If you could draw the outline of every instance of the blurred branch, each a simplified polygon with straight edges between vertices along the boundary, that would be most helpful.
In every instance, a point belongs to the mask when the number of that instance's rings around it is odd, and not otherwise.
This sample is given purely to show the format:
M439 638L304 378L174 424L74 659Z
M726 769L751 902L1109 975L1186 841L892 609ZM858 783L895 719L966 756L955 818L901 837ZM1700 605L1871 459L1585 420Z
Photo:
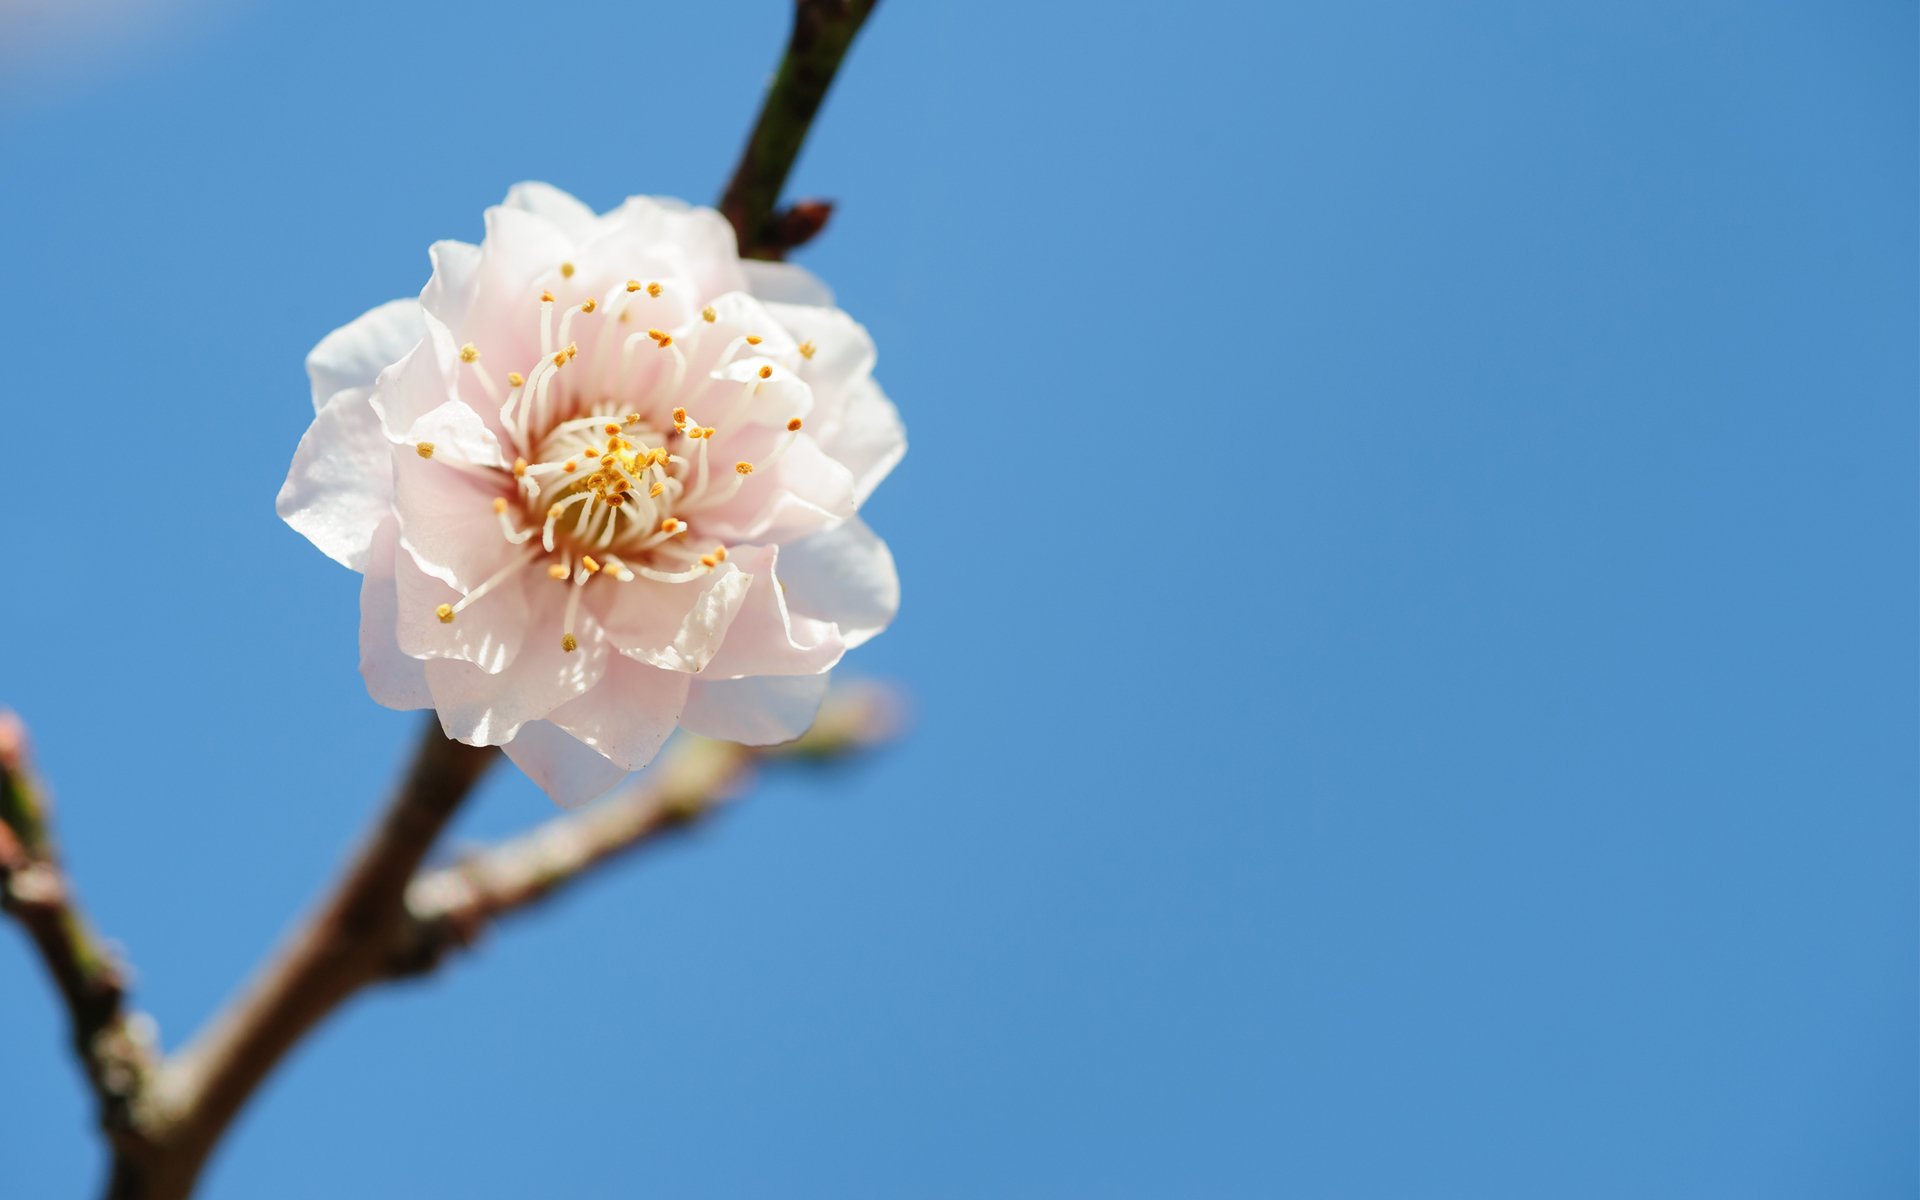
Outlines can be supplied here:
M679 742L632 788L598 804L561 817L459 863L418 877L407 891L413 934L389 967L396 977L434 970L451 952L471 946L494 920L533 905L614 860L640 848L660 843L704 820L745 787L758 763L786 760L830 761L858 754L890 739L898 727L899 702L890 690L877 685L835 690L810 731L799 740L779 746L755 747L701 740Z
M98 1103L100 1126L117 1145L137 1139L133 1108L153 1067L151 1020L125 1010L125 972L105 943L97 936L79 906L53 841L51 805L31 770L27 735L17 715L0 711L0 908L21 922L51 978L68 1015L72 1045Z
M781 191L817 113L851 43L879 0L795 0L795 15L788 46L734 174L718 206L734 228L742 257L777 260L821 231L832 211L831 202L810 199L776 212Z

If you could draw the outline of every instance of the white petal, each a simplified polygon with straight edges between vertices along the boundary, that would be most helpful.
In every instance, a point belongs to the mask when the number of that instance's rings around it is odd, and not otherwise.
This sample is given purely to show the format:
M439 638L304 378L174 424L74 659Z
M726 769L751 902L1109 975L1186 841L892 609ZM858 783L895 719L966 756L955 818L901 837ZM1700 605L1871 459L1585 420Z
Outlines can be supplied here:
M783 548L778 564L788 603L794 612L834 622L849 650L868 641L891 622L899 607L899 581L889 548L863 521L855 518L834 529L819 533Z
M317 412L334 394L344 389L371 386L382 370L402 359L425 334L418 300L402 299L385 303L324 337L307 356L306 364L312 387L312 401Z
M591 208L563 190L542 182L530 181L512 185L504 202L506 207L534 214L545 219L572 241L581 243L592 236L599 219Z
M746 596L752 577L728 561L702 579L679 583L664 583L640 577L624 584L609 580L594 586L612 597L600 616L610 639L626 656L662 669L685 672L700 672L713 657Z
M475 588L500 569L517 550L504 539L492 502L506 493L511 476L469 468L436 454L423 460L412 446L391 446L390 451L394 484L393 507L399 520L403 545L410 550L422 569L464 593Z
M382 706L403 710L432 707L433 700L426 684L423 664L399 650L395 636L396 600L395 565L398 548L397 522L390 518L380 522L374 536L361 590L360 669L371 697Z
M276 511L288 524L333 559L354 570L364 569L375 528L391 508L393 488L389 445L369 401L370 388L358 387L336 392L321 409L302 438L276 501Z
M508 466L498 439L473 409L461 401L451 400L423 415L412 424L400 440L403 445L413 447L417 456L420 445L432 446L432 458L443 463L492 468L504 471Z
M834 305L834 294L819 278L805 268L789 263L747 259L740 263L748 282L748 289L762 300L790 304L829 307Z
M740 489L724 500L696 500L690 507L695 527L728 544L747 542L779 543L798 539L837 524L855 514L854 479L847 467L827 455L807 431L795 435L761 426L743 426L716 439L711 453L724 473L728 459L766 463L775 444L793 437L793 442L776 462L755 470Z
M374 386L371 401L390 440L403 441L408 429L424 415L458 397L453 381L453 372L457 359L457 350L450 333L437 319L422 315L424 335L403 358L379 377Z
M395 622L396 641L403 652L417 659L451 658L469 662L490 673L499 673L513 661L527 635L529 607L526 592L533 566L524 565L446 623L437 616L439 606L459 604L464 594L419 568L412 553L402 550L393 563L398 606Z
M682 672L660 670L622 657L610 661L605 677L590 691L555 709L547 719L627 770L638 770L650 762L677 726L679 716L686 699L690 677Z
M828 687L828 674L808 676L764 677L724 681L703 679L694 680L680 718L681 727L704 736L753 745L771 745L795 739L811 727Z
M473 745L505 744L529 721L544 718L558 706L592 688L604 675L612 650L601 628L584 608L576 617L577 650L568 653L562 649L563 615L566 586L536 588L525 640L513 662L498 674L490 674L469 663L453 659L433 659L426 662L426 677L446 735Z
M844 399L844 409L834 429L821 435L822 446L829 455L844 465L854 478L853 501L856 506L863 504L877 486L903 457L907 449L906 435L896 408L872 380L868 379L849 387Z
M480 246L457 241L443 240L433 244L429 251L433 272L419 299L423 309L452 331L458 332L464 328L468 312L474 297L481 259Z
M777 548L768 546L744 546L730 553L729 561L754 574L753 584L704 675L720 679L767 675L810 675L824 672L836 665L846 650L840 633L829 623L790 612L776 572Z
M504 751L550 798L563 807L574 807L601 796L618 784L627 774L625 770L555 726L544 721L533 721L523 726L513 740L503 747Z
M801 363L801 375L815 386L848 386L871 375L877 360L876 351L868 330L842 310L781 303L767 303L766 308L795 339L812 342L813 354Z

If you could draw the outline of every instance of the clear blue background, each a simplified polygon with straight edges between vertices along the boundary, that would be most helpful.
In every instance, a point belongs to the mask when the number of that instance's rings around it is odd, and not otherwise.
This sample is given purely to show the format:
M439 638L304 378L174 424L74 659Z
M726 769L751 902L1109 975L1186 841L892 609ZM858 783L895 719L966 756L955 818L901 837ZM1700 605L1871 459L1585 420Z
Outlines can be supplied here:
M852 664L914 688L919 724L907 745L840 777L779 777L695 841L603 877L424 985L363 1000L306 1046L245 1118L209 1176L208 1197L1902 1197L1916 1194L1916 20L1898 3L937 4L887 0L831 98L794 189L843 201L832 230L803 256L873 330L914 448L869 508L906 580L901 620ZM110 62L32 55L0 92L0 447L7 475L0 697L32 722L86 901L139 965L139 997L177 1045L304 905L366 821L419 719L374 707L355 672L356 580L278 523L271 502L310 411L300 361L316 338L376 302L419 289L433 238L479 236L481 211L518 178L546 178L603 207L636 190L710 198L726 175L784 35L785 5L337 3L218 6L162 21ZM88 1108L45 985L12 930L0 937L0 1192L25 1199L87 1195L99 1177ZM548 815L533 787L502 771L458 831L479 840Z

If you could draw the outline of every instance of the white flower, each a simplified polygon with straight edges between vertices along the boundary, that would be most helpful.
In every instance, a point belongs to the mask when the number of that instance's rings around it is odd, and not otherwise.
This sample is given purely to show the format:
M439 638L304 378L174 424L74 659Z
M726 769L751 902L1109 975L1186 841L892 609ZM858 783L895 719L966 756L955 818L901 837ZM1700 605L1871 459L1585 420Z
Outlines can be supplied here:
M434 707L448 736L476 745L497 744L558 802L590 799L650 760L675 727L756 745L796 738L811 722L834 664L892 620L899 592L891 556L855 512L906 449L898 414L870 377L875 354L868 336L803 269L738 259L731 229L715 211L639 197L602 216L549 185L521 184L488 213L482 245L434 244L432 277L418 299L389 302L324 338L307 359L316 411L277 500L280 516L332 558L362 573L361 669L374 699L393 708Z

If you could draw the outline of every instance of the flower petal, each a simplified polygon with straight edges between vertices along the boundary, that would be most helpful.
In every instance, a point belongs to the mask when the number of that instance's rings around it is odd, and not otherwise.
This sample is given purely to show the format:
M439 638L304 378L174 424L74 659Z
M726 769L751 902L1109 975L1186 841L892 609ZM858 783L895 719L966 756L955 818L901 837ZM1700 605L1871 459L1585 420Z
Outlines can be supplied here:
M316 412L336 393L344 389L371 386L383 370L403 358L424 335L420 303L414 299L398 299L379 306L323 338L308 355L306 365L312 388L312 401Z
M389 445L369 400L370 388L356 387L336 392L320 410L300 442L274 507L281 518L329 557L356 571L364 569L375 529L390 508L393 492Z
M511 665L528 633L528 573L533 567L523 564L448 622L440 620L437 609L461 603L464 594L419 568L412 554L404 551L393 562L398 606L394 628L400 650L416 659L448 658L467 661L490 673L497 673Z
M862 504L908 450L904 428L896 408L875 382L868 378L850 386L842 398L842 410L837 420L818 435L824 451L847 468L853 479L852 499L856 506Z
M695 679L679 720L684 729L704 736L752 745L770 745L792 740L802 735L812 725L828 687L828 674L808 676L764 677L730 680Z
M434 242L429 251L433 271L419 298L422 308L453 332L463 329L474 296L481 258L480 246L453 240Z
M782 549L779 572L791 610L835 623L849 650L871 639L890 623L899 608L899 581L889 547L860 519L854 518L835 528L809 537Z
M578 648L570 653L561 648L565 587L535 588L527 638L510 665L495 675L457 659L433 659L426 661L426 677L446 735L473 745L503 744L512 739L526 722L547 717L555 708L595 686L604 676L612 650L597 622L584 609L577 614L574 628Z
M545 721L532 721L523 726L515 737L502 748L507 756L555 802L564 807L575 807L606 794L626 776L626 771L564 731Z
M427 687L423 665L400 650L395 638L396 597L395 566L399 551L397 522L390 517L377 524L361 588L360 669L372 700L392 709L406 710L432 707L433 698Z
M620 657L610 661L604 678L592 690L556 708L546 719L627 770L637 770L649 763L676 728L691 677L678 671L665 671Z
M806 269L790 263L758 260L742 260L740 265L752 294L765 301L833 308L834 294L818 277Z
M512 185L503 203L506 207L540 216L575 243L582 242L593 236L600 218L586 205L565 191L544 182L526 181Z
M467 467L450 456L421 458L413 446L390 447L394 488L393 508L398 516L403 543L423 570L464 593L472 590L498 571L520 551L505 540L492 501L506 494L509 476Z
M753 578L730 560L698 581L664 583L639 577L625 583L595 584L613 597L601 613L602 623L614 645L627 657L662 669L679 672L698 672L704 669L719 648L750 587Z
M845 642L832 624L791 612L776 572L777 546L744 546L731 553L728 561L753 574L753 584L704 675L721 679L766 675L810 675L824 672L836 665L845 652Z

